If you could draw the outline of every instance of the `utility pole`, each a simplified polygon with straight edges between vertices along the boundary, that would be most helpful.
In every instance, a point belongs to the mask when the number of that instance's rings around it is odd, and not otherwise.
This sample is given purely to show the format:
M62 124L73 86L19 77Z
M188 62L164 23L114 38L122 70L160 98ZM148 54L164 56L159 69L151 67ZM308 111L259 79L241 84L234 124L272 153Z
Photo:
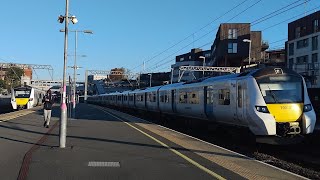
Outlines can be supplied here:
M75 48L74 63L74 71L73 86L73 99L72 97L73 104L73 108L72 113L74 118L75 118L75 114L76 102L76 77L77 61L76 62L77 58L77 32L79 31L75 30Z
M171 85L173 82L173 74L174 68L171 68Z
M66 135L67 119L67 115L66 96L66 84L67 58L68 37L68 25L69 17L68 19L69 11L69 0L66 0L66 4L65 21L65 28L64 47L64 60L63 79L62 88L63 88L61 108L60 127L59 132L60 136L59 141L59 147L61 148L65 148L66 146Z
M85 73L85 88L84 97L84 101L88 100L87 99L87 95L88 85L88 70L86 70Z

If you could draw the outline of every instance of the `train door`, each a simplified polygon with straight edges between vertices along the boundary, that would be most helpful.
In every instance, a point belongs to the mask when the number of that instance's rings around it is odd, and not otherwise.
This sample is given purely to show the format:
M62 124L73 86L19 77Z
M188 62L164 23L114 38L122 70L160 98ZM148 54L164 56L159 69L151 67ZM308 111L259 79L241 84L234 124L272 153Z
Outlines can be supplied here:
M147 109L147 93L142 94L144 95L144 109Z
M214 108L213 105L213 86L206 86L204 89L204 95L205 113L207 117L209 120L213 120L214 119L213 108Z
M159 88L156 92L156 101L157 105L156 110L160 112L160 106L159 108L160 99L160 95Z
M237 119L241 122L243 122L245 120L246 106L245 101L247 97L245 95L245 89L246 89L244 85L245 84L240 81L237 81L237 107L236 105L237 113Z
M171 92L171 96L172 102L171 100L172 106L172 110L175 114L176 110L176 90L172 90Z

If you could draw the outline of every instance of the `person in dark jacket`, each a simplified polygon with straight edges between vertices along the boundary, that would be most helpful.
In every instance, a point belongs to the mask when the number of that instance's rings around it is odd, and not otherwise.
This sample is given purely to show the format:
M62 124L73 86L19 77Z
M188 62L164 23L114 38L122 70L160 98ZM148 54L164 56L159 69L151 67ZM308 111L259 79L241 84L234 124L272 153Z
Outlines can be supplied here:
M49 89L46 94L43 98L42 102L44 103L44 127L49 128L49 125L51 117L52 106L54 102L53 95L52 97L51 90Z

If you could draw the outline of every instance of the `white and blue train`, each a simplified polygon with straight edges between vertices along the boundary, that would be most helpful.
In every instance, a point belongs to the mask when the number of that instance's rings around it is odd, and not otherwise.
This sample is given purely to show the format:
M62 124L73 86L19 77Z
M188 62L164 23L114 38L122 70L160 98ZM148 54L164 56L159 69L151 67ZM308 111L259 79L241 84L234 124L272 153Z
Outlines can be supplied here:
M249 72L208 78L201 81L189 83L178 83L148 88L143 90L139 90L120 92L88 97L87 102L100 105L134 109L157 113L164 115L178 116L184 118L192 118L196 120L203 120L212 123L227 124L247 128L256 136L258 141L265 140L271 143L281 143L295 138L292 137L303 137L303 135L313 133L316 121L316 115L308 95L306 85L303 77L294 71L284 68L268 67Z

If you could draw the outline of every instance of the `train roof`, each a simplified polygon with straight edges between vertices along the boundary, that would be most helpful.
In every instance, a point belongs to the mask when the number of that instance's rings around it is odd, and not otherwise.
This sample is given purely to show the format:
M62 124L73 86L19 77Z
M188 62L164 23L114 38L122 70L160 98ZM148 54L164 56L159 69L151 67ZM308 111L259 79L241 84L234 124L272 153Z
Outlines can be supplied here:
M21 86L13 88L15 90L29 90L33 88L30 86Z
M254 71L250 72L250 75L256 78L265 77L263 76L278 75L290 75L301 76L301 75L294 71L290 69L281 67L265 67L267 68L258 69Z
M166 90L170 90L173 88L179 88L190 87L201 84L206 85L211 83L212 82L228 80L236 79L242 77L251 77L258 78L271 75L291 75L302 76L290 69L281 67L264 67L266 68L262 68L244 72L227 75L219 76L214 77L204 78L190 82L183 82L165 85L161 86L149 87L145 89L136 89L132 91L126 91L119 94L128 93L140 93ZM119 93L120 92L116 92L107 94L105 95L118 95Z

